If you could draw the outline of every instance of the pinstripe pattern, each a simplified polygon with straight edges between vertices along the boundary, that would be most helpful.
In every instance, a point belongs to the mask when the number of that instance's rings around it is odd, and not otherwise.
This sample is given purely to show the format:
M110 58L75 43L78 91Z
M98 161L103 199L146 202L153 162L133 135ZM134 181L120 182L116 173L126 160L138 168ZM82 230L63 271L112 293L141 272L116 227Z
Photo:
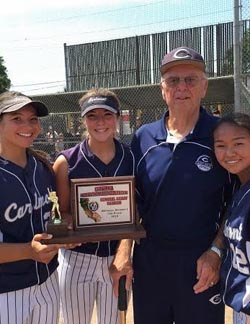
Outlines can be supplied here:
M239 313L235 311L233 311L233 324L247 324L247 318L246 314L244 314L241 312Z
M103 242L87 243L70 251L61 250L59 258L59 267L60 295L62 308L63 324L90 324L95 302L97 312L98 324L119 324L119 319L117 305L117 300L114 295L111 278L109 272L109 266L116 252L118 241L101 241ZM68 179L110 177L134 174L135 160L131 150L125 145L114 139L115 147L115 157L108 165L102 162L91 150L86 139L81 143L72 148L62 152L68 163L69 168Z
M58 275L56 270L43 284L34 286L19 290L0 294L0 324L58 324L59 316L59 296Z
M117 304L117 300L113 295L112 281L109 272L109 266L114 256L104 257L99 257L95 255L85 254L62 249L59 256L59 263L60 265L58 269L59 273L60 291L63 320L63 324L90 324L95 301L97 308L97 312L98 324L119 324L119 320Z

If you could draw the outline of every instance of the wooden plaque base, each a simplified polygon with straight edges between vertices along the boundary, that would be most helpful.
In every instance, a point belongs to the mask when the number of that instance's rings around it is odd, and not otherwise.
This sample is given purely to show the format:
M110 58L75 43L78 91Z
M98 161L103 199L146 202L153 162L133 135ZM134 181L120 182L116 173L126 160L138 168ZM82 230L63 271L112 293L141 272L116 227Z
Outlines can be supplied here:
M68 232L68 227L67 222L63 221L59 224L56 224L51 221L48 222L47 229L47 233L50 234L51 234L55 237L64 237Z
M80 231L68 230L67 234L58 236L55 235L52 239L48 240L43 240L43 243L49 244L78 243L82 243L104 241L112 240L131 239L135 239L135 240L146 237L146 232L141 224L131 224L129 225L123 225L106 227L102 227L94 228L92 227L83 229Z

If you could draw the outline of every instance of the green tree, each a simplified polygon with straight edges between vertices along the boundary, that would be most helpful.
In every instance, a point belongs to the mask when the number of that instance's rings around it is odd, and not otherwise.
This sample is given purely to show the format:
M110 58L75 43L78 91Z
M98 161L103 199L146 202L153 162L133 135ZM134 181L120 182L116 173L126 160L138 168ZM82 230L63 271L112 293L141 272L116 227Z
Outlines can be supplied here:
M11 85L11 82L9 78L8 79L7 71L6 67L4 65L4 61L2 57L0 55L0 93L1 93L9 89Z

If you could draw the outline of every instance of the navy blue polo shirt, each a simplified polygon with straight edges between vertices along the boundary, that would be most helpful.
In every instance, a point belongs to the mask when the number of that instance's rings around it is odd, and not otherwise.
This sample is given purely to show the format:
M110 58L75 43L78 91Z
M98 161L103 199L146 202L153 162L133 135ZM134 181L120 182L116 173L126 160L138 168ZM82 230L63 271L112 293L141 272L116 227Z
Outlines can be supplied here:
M197 242L206 240L209 245L217 230L221 215L225 207L225 202L231 198L233 183L231 176L217 162L213 151L212 130L218 119L208 114L201 107L199 119L192 132L178 144L166 143L167 137L165 122L168 111L164 114L161 120L142 126L136 133L132 141L131 147L136 159L136 178L137 200L140 217L147 231L147 237L158 240L178 242L186 244L188 240L194 246Z

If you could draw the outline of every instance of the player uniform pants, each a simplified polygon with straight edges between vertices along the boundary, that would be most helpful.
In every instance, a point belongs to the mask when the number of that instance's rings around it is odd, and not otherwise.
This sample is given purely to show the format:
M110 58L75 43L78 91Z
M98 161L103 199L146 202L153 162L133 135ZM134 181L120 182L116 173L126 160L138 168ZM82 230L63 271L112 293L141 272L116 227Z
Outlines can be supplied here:
M58 324L59 316L59 294L58 275L56 270L43 284L32 286L27 288L5 293L0 294L0 324L36 324L40 323L45 324Z
M113 256L105 257L99 257L94 255L84 254L62 249L59 258L59 275L61 302L63 321L64 324L90 324L93 312L94 304L96 303L98 324L119 324L118 307L117 303L118 301L113 292L112 280L109 273L109 267L113 259Z
M235 311L233 311L233 324L250 324L250 316L242 313L241 312L239 313Z
M218 284L199 294L194 294L193 287L197 281L196 262L199 257L205 249L198 248L196 249L185 248L185 249L163 246L149 240L142 240L141 244L135 246L134 255L134 276L133 291L134 313L134 324L150 324L154 323L161 324L224 324L224 307L219 292L220 288Z

